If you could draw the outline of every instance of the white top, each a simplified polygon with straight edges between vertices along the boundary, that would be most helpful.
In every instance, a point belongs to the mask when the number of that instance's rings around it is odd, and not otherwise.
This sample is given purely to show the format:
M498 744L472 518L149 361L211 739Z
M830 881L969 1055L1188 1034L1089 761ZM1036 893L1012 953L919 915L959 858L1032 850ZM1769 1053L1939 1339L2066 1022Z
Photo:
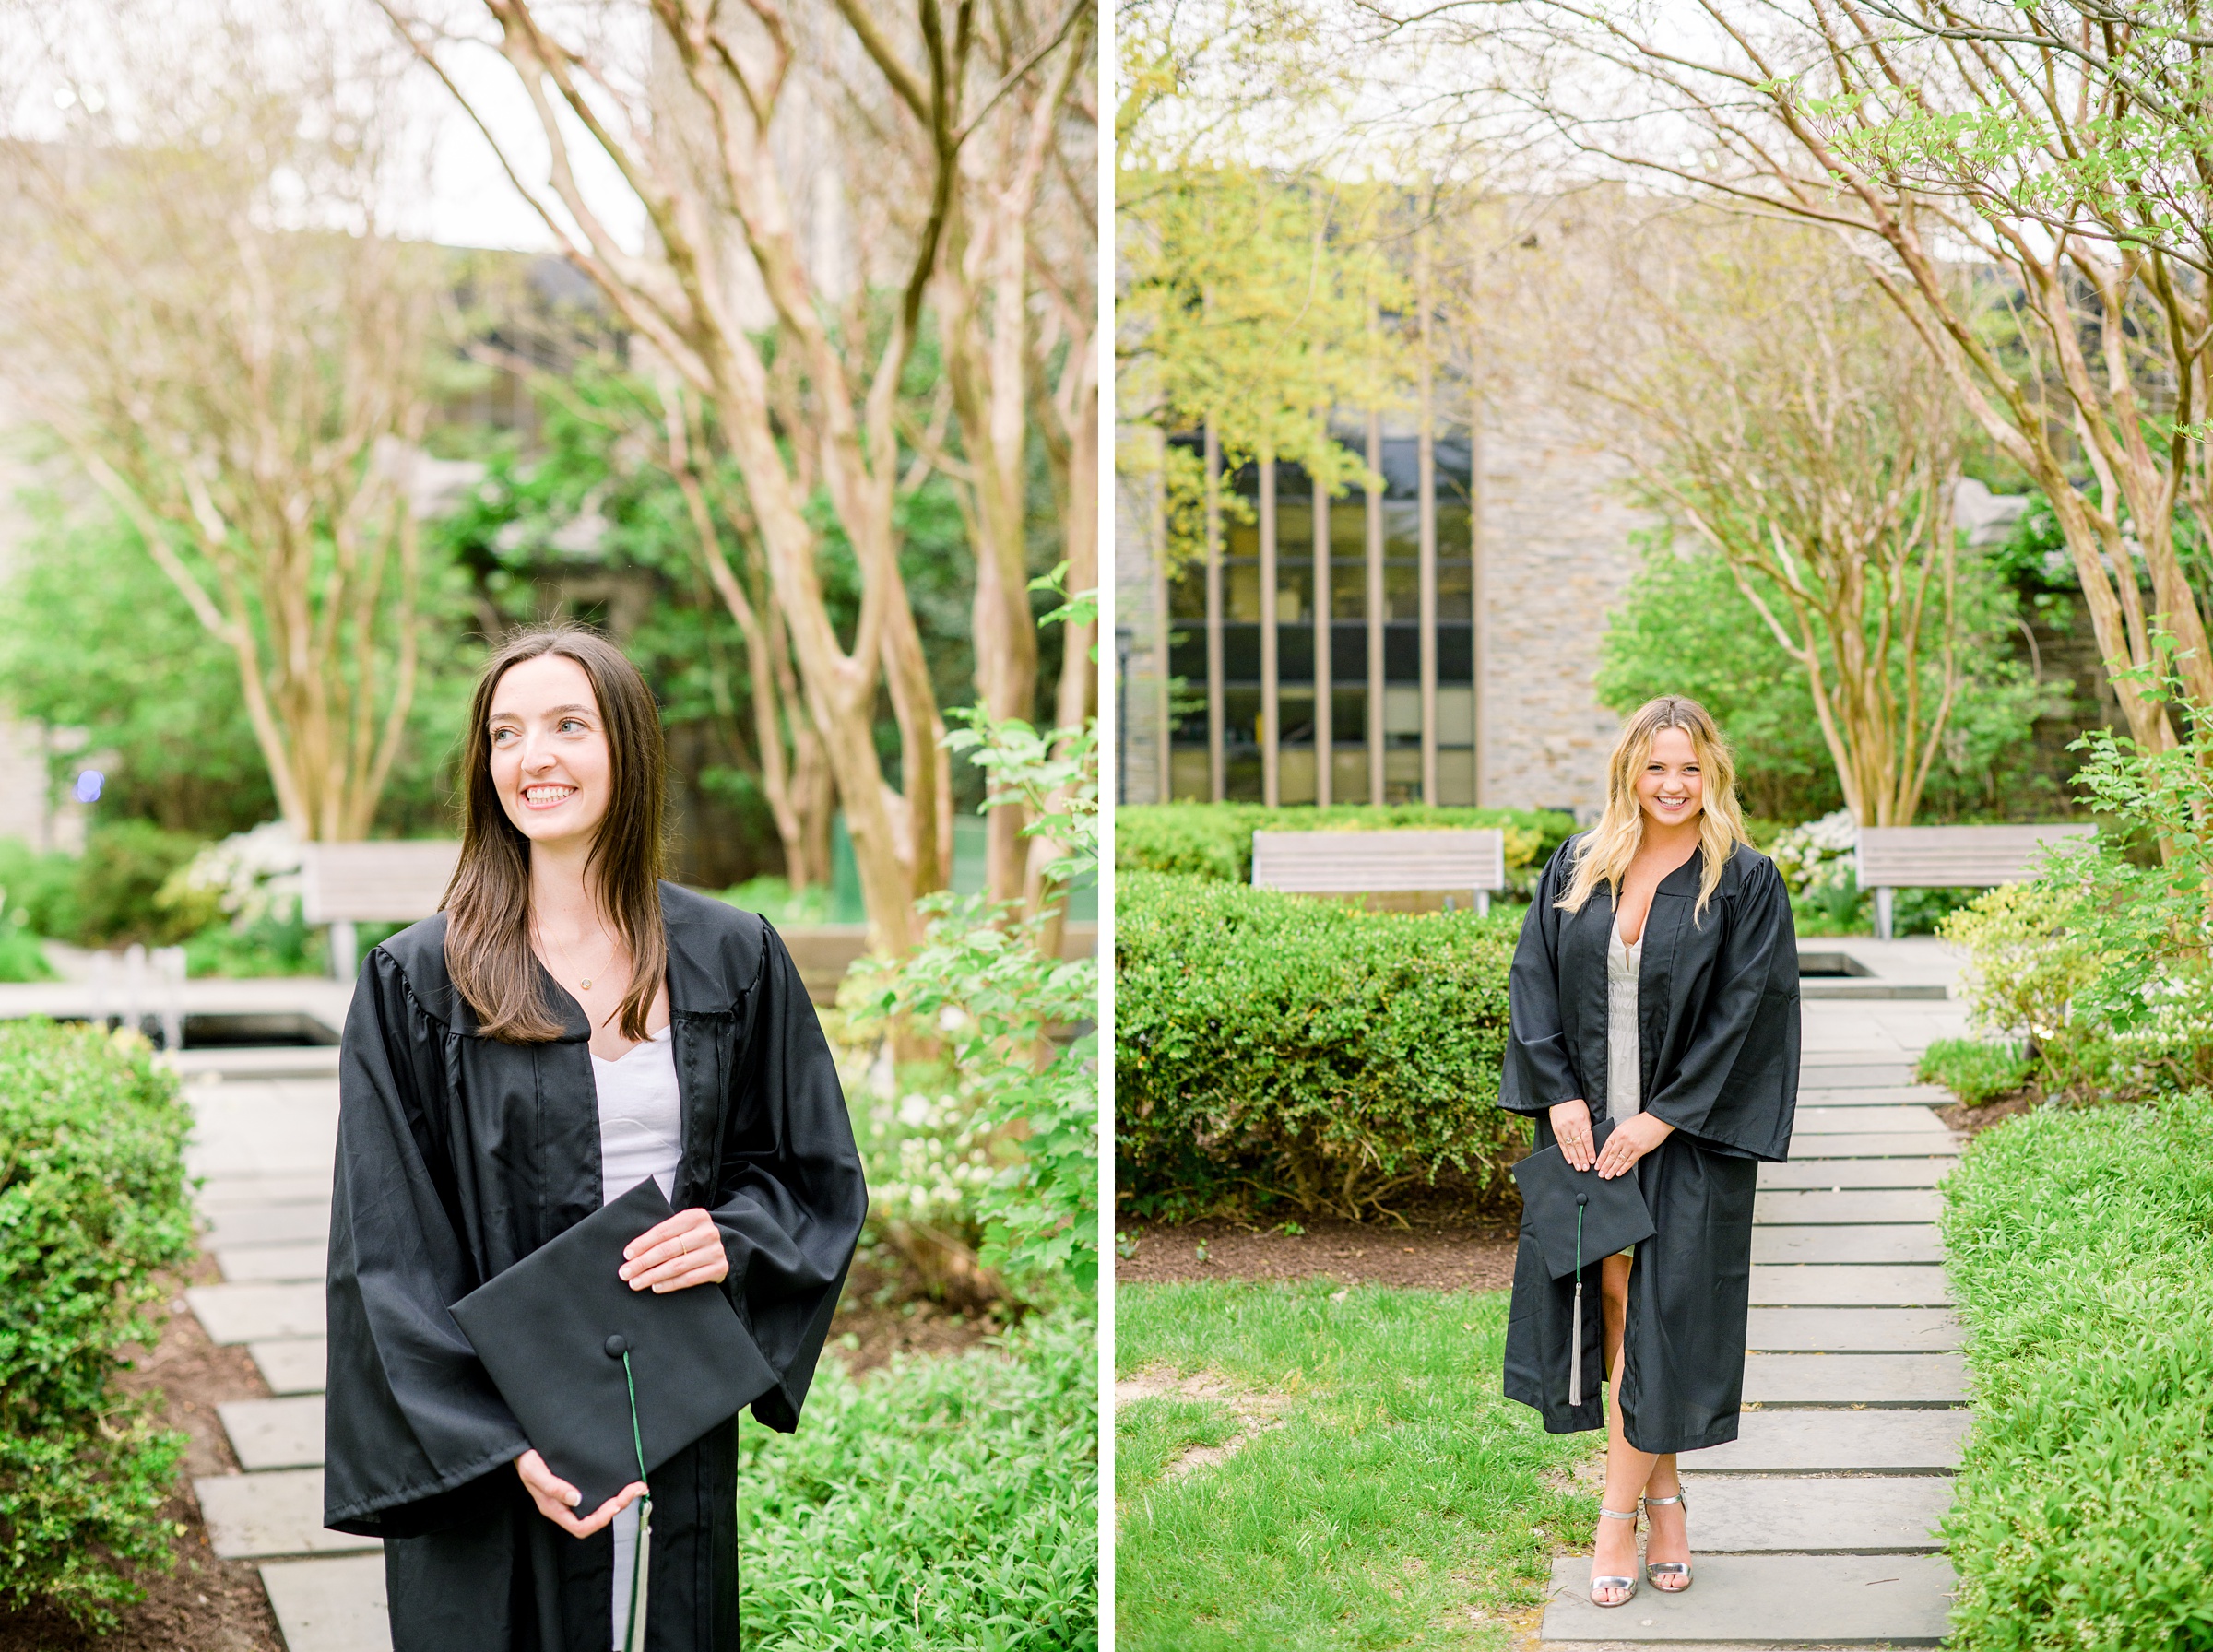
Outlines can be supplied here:
M649 1175L657 1183L665 1198L672 1198L674 1176L681 1153L680 1094L674 1063L671 1028L665 1027L613 1061L591 1054L599 1123L603 1206L624 1195ZM612 1527L615 1552L611 1609L614 1630L611 1652L621 1652L636 1562L640 1508L634 1503L617 1516Z
M591 1055L599 1121L603 1204L612 1202L649 1175L657 1182L665 1198L672 1198L674 1176L681 1153L680 1100L669 1027L665 1027L613 1061Z
M1622 1120L1641 1112L1640 1074L1640 1046L1639 1028L1639 973L1640 965L1642 936L1636 944L1624 943L1617 926L1610 928L1608 954L1608 1051L1607 1079L1608 1117Z

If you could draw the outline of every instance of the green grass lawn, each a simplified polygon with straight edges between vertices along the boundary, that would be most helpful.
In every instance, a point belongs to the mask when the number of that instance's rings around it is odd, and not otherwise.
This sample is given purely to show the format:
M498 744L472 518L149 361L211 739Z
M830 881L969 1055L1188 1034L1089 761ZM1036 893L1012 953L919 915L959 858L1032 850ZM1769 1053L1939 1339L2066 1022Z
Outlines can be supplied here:
M1133 1401L1118 1413L1117 1647L1122 1652L1379 1652L1387 1648L1496 1648L1508 1644L1506 1616L1539 1602L1554 1551L1580 1541L1595 1518L1595 1496L1564 1490L1566 1471L1601 1445L1602 1435L1546 1436L1535 1414L1499 1392L1508 1295L1338 1287L1326 1280L1290 1284L1127 1285L1118 1291L1118 1375L1162 1377L1165 1393ZM1170 1479L1167 1470L1192 1446L1232 1446L1225 1458Z

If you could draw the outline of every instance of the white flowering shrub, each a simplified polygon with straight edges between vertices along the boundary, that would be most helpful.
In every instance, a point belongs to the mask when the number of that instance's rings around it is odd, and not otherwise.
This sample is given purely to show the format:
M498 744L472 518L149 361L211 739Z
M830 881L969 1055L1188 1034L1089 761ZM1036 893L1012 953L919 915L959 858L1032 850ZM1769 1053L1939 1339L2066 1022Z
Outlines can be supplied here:
M205 848L168 880L158 898L164 906L202 905L227 917L234 929L244 930L265 921L289 923L297 916L302 891L302 847L290 825L278 820L232 835Z
M1817 820L1788 829L1779 834L1769 853L1792 892L1805 898L1856 886L1857 822L1849 809L1839 809Z

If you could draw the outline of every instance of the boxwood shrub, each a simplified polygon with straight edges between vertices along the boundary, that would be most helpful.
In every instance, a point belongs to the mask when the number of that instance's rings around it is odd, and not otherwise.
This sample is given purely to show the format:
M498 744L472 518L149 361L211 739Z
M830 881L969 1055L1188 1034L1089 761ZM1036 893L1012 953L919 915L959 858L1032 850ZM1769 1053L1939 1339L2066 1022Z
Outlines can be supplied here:
M1126 871L1118 880L1116 975L1118 1180L1125 1210L1177 1219L1229 1209L1286 1205L1303 1212L1373 1215L1416 1188L1443 1187L1481 1201L1495 1196L1528 1139L1528 1126L1496 1106L1507 1019L1506 976L1518 926L1511 915L1369 914L1343 902L1288 895L1193 877Z
M151 1400L126 1401L112 1386L121 1348L151 1340L158 1325L148 1310L165 1292L155 1272L187 1261L194 1243L182 1153L190 1118L172 1075L154 1067L143 1038L37 1021L0 1022L0 1610L50 1603L93 1628L112 1622L114 1606L138 1598L129 1574L136 1565L167 1564L172 1528L160 1518L186 1436L156 1430Z
M1180 873L1235 882L1250 881L1251 835L1256 831L1351 831L1497 827L1503 830L1509 874L1543 863L1576 830L1572 817L1561 812L1521 809L1442 808L1419 805L1269 808L1249 803L1180 803L1123 807L1115 811L1116 865L1119 869Z
M2213 1098L2202 1093L2154 1104L2034 1112L1982 1133L1946 1186L1944 1226L1950 1274L1968 1329L1974 1419L1944 1531L1960 1582L1948 1645L1964 1652L2203 1652L2213 1647L2213 1320L2207 1316L2207 1280L2213 1276Z

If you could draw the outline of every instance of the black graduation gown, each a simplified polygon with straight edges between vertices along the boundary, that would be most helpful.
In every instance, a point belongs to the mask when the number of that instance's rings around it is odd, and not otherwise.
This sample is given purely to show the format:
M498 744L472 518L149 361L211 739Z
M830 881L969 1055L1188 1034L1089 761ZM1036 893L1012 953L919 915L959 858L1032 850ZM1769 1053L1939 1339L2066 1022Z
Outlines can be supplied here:
M1692 922L1704 858L1698 854L1661 882L1642 933L1639 1013L1643 1109L1676 1127L1636 1169L1657 1233L1635 1248L1618 1394L1627 1440L1639 1450L1664 1453L1700 1449L1736 1438L1746 1344L1751 1228L1758 1162L1786 1160L1797 1089L1800 1030L1795 934L1783 882L1768 857L1738 844L1702 920ZM1594 1119L1607 1116L1607 949L1616 904L1604 884L1573 914L1555 906L1571 879L1574 838L1548 864L1524 921L1509 976L1510 1031L1501 1083L1501 1106L1535 1116L1537 1149L1555 1143L1546 1111L1560 1101L1585 1099ZM1520 1239L1505 1360L1505 1393L1539 1410L1550 1433L1604 1427L1599 1391L1603 1339L1595 1257L1585 1271L1583 1404L1568 1405L1574 1275L1553 1280L1526 1226Z
M607 1652L611 1641L612 1534L573 1540L538 1514L511 1463L528 1443L448 1311L450 1304L602 1207L598 1114L585 1013L540 971L542 987L567 1024L558 1042L521 1046L486 1038L445 971L444 915L413 926L368 954L352 1000L341 1047L339 1127L329 1253L325 1524L383 1540L395 1652ZM761 917L662 883L673 1050L682 1102L682 1151L671 1203L711 1210L730 1257L726 1291L778 1382L751 1406L757 1419L780 1431L794 1430L866 1212L866 1189L837 1072L793 960ZM652 1652L736 1652L740 1645L735 1520L737 1424L735 1418L655 1471L648 1646Z

